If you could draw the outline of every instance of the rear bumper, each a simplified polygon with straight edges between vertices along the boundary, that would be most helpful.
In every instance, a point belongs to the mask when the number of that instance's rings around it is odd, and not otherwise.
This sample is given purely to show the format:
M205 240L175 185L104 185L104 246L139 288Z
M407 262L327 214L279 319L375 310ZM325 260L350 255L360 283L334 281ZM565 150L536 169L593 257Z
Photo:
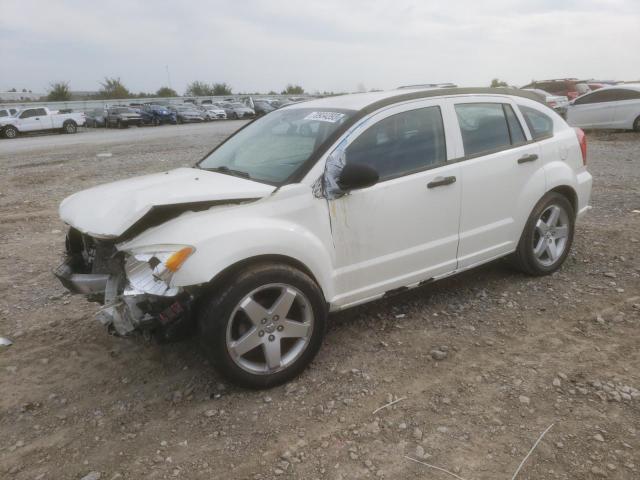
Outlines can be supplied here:
M584 216L589 209L592 207L589 205L592 187L592 176L586 169L576 175L576 186L578 201L578 208L577 217L580 218Z

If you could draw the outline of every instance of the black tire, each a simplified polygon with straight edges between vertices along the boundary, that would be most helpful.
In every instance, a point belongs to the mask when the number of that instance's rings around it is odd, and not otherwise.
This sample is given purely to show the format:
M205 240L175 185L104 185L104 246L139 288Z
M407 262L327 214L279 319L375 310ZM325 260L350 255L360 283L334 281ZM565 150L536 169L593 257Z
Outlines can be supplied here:
M63 132L67 134L72 134L77 133L77 124L73 121L67 121L63 123Z
M177 120L177 124L183 124L183 121L181 117L178 117Z
M635 119L633 126L633 130L637 132L640 132L640 115L639 117Z
M16 138L19 134L18 130L14 127L10 125L5 127L2 131L4 137L9 139Z
M527 221L516 251L512 257L514 265L520 270L529 275L538 276L548 275L556 271L561 267L569 253L573 242L575 227L575 211L570 201L563 195L557 192L548 192L535 206ZM556 229L559 233L562 226L554 227L548 232L549 238L541 234L538 226L538 221L543 219L554 207L560 208L560 216L566 214L566 235L561 252L555 259L549 249L548 253L542 252L542 259L536 253L536 246L542 245L546 251L545 242L553 243L555 252L560 239L555 238ZM546 223L542 223L547 228Z
M235 120L237 120L239 118L237 113L235 111L234 113L233 111L232 116L231 118Z
M308 275L287 265L264 263L249 267L236 274L210 293L211 297L203 299L198 315L199 336L202 347L218 372L232 382L248 388L259 389L269 388L287 382L301 373L311 362L320 348L326 329L327 306L320 288ZM241 301L257 289L276 284L285 287L293 287L309 305L313 314L311 332L302 350L294 356L289 365L277 369L272 373L254 373L240 366L230 353L227 337L238 317L238 307ZM266 356L267 340L272 341L273 324L270 319L266 327L257 325L254 330L265 328L266 336L264 331L259 331L263 344L257 345L250 353L263 356L266 365ZM286 353L284 349L280 353L282 362ZM288 315L295 311L290 309ZM274 321L279 319L274 315ZM280 342L279 336L276 341Z

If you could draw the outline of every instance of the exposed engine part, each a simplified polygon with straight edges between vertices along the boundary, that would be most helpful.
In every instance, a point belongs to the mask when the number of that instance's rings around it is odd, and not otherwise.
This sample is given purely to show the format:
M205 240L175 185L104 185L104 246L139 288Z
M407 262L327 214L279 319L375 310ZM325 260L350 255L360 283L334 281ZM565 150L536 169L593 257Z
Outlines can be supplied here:
M178 288L170 288L157 271L159 267L155 264L153 255L133 257L129 256L125 262L123 253L118 251L112 241L99 240L83 234L72 228L67 237L67 259L54 272L64 286L72 292L86 294L92 299L105 304L95 316L101 323L118 335L125 336L137 330L145 332L155 332L163 342L179 336L191 329L191 305L193 298Z
M125 269L128 280L135 289L154 295L173 297L179 293L178 287L169 287L165 281L159 277L158 268L162 265L158 264L154 267L152 264L153 260L159 261L151 255L143 256L128 256L125 262Z

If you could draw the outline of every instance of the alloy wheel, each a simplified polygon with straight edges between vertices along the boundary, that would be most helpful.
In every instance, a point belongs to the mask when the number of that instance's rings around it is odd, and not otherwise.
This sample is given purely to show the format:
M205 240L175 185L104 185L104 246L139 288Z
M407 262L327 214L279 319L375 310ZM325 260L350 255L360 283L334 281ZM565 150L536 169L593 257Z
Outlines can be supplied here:
M560 205L552 204L543 211L536 223L532 246L535 259L543 266L548 267L556 263L563 255L567 246L569 235L570 222L568 213Z
M314 316L310 301L301 291L292 286L278 283L261 286L246 295L235 307L227 324L226 339L226 346L229 354L234 363L244 370L252 374L269 375L289 367L302 355L309 344L314 328Z

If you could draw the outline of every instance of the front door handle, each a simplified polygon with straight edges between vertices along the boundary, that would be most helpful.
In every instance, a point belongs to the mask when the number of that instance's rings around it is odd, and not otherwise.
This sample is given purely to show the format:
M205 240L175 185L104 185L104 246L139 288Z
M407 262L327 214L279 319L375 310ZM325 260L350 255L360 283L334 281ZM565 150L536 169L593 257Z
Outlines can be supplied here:
M433 178L435 179L427 184L427 188L431 189L436 187L448 185L452 184L456 182L456 177L454 176L450 176L444 177L438 176L440 177Z
M518 164L522 164L524 163L536 161L538 159L538 155L536 154L526 154L518 159Z

